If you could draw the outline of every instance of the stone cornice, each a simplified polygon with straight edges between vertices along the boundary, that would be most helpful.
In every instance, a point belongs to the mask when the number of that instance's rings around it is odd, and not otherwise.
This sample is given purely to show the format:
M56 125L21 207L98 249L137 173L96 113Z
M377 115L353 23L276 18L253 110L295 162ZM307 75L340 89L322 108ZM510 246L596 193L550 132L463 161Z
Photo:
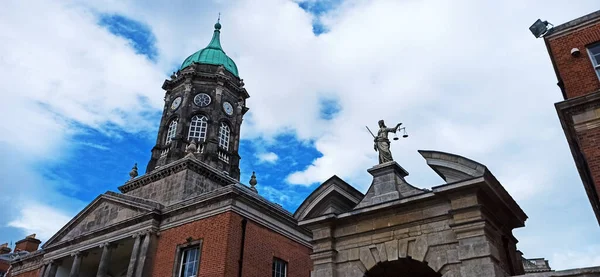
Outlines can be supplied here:
M576 29L587 27L600 21L600 10L570 21L554 27L548 31L544 38L550 40L567 34L571 32Z
M331 214L299 222L299 226L313 226L337 220L354 218L375 213L380 213L389 210L410 205L414 205L426 201L441 201L446 199L446 195L469 189L482 190L486 192L492 199L502 204L506 210L512 212L517 221L512 222L513 227L522 227L527 217L518 205L508 193L490 173L486 172L483 176L473 178L457 182L434 187L430 191L400 199L361 208L348 212L337 215Z
M241 93L245 98L249 98L250 96L244 87L240 87L240 81L236 80L237 77L235 77L214 73L198 72L197 70L189 69L187 70L180 71L176 78L171 80L165 80L162 86L163 89L168 90L172 89L176 87L185 82L186 78L202 78L208 80L216 80L220 81L230 89L237 92Z
M12 269L11 270L11 276L17 276L20 274L31 271L36 270L43 264L43 260L44 250L38 250L27 255L19 258L11 262Z
M310 236L310 232L306 229L298 225L292 214L281 207L270 202L241 184L235 184L223 187L187 200L172 205L167 207L163 210L163 222L167 222L160 226L161 231L189 223L225 212L232 211L270 229L271 230L308 247L311 247L309 242ZM168 218L174 218L178 215L191 211L197 211L203 208L207 208L196 214L172 221ZM226 201L219 205L214 204L222 201ZM273 223L278 221L280 224Z
M599 192L596 190L592 175L588 167L587 161L579 145L578 132L584 131L598 126L598 120L584 116L577 117L578 113L582 115L591 111L595 114L595 109L600 108L600 89L598 91L574 98L572 98L556 103L555 107L578 171L587 195L598 222L600 225L600 199ZM575 122L574 117L579 119L581 122Z
M153 225L153 222L157 220L160 216L160 211L154 211L138 216L134 217L124 221L119 222L91 232L83 234L74 238L65 241L44 245L43 249L47 252L51 252L56 250L70 246L76 245L89 240L96 237L115 232L118 233L123 230L126 230L126 227L134 225L144 223L148 223L144 225Z
M188 156L181 159L158 168L146 174L127 182L118 188L122 193L126 193L135 189L142 187L146 185L182 171L188 169L202 175L206 176L211 180L223 186L224 186L239 182L237 180L218 171L212 167L200 161L194 157Z

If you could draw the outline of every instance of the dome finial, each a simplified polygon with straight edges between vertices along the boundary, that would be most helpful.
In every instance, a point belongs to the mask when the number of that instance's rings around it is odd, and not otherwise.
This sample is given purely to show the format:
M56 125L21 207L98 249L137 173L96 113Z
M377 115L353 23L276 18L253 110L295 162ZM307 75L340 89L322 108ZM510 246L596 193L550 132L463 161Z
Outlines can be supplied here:
M219 30L221 29L220 18L221 13L219 11L217 23L214 26L215 30Z

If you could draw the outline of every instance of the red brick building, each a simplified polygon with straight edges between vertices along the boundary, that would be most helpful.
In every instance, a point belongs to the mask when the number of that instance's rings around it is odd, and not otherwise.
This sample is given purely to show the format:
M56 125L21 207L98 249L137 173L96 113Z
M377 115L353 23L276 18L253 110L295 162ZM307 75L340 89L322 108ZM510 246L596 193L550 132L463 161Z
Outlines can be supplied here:
M261 196L256 188L256 177L252 175L249 187L240 183L239 157L238 153L240 128L244 114L248 111L246 100L249 96L235 64L224 52L220 43L221 24L217 23L209 45L188 57L177 72L164 82L165 104L155 145L144 175L138 177L137 164L130 173L131 179L119 188L120 193L109 191L99 196L45 243L42 249L12 261L11 276L71 277L80 276L133 276L178 277L207 276L238 277L242 276L307 277L312 269L310 233L306 228L300 227L292 214ZM25 240L25 250L36 250Z
M600 10L555 27L551 29L543 36L563 95L564 101L555 104L561 123L587 194L598 221L600 224L600 69Z

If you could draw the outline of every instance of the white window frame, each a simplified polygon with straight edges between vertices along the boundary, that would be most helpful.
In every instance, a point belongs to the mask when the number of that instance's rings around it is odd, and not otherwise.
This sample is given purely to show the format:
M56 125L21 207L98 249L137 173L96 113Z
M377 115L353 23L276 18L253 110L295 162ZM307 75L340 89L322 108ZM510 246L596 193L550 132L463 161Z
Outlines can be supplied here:
M200 263L200 248L198 247L189 247L191 248L182 249L181 254L180 261L178 277L194 277L198 276L199 269ZM190 265L194 267L194 271L193 275L186 276L185 274L187 270ZM193 251L195 251L195 255L192 259L188 258L190 257L189 254Z
M221 123L219 130L219 147L220 147L227 151L229 150L229 145L231 134L230 128L226 123L222 122Z
M188 141L191 141L190 142L195 139L199 141L200 142L204 142L206 138L207 134L208 126L208 119L206 116L202 115L194 115L190 121L190 125L188 133Z
M594 69L596 73L598 78L600 79L600 63L598 63L598 60L600 60L600 42L593 44L588 47L587 48L588 55L590 59ZM593 53L591 50L591 48L596 48L598 52L597 53Z
M172 141L176 134L178 122L176 118L169 123L169 125L166 136L165 143L168 144Z
M275 257L273 258L272 277L287 277L287 271L288 263L285 261L281 259Z

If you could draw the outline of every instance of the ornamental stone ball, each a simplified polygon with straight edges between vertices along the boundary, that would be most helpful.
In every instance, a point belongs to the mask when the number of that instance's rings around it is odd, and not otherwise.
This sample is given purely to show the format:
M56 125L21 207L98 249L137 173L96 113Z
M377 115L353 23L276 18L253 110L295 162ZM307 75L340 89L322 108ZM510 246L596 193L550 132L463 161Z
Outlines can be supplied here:
M138 176L138 172L137 163L135 163L132 169L129 173L130 178L133 179Z

